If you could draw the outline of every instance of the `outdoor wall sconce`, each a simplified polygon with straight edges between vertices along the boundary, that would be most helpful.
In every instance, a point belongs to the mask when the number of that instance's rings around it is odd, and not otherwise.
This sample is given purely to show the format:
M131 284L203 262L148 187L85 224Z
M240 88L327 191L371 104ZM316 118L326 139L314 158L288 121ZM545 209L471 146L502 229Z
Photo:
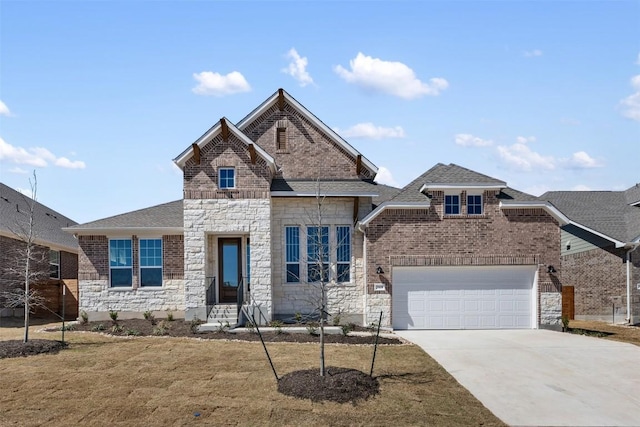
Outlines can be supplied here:
M384 274L384 272L381 266L378 266L376 270L376 273L379 275Z
M549 274L556 273L556 268L555 270L554 266L550 265L548 267L548 272Z

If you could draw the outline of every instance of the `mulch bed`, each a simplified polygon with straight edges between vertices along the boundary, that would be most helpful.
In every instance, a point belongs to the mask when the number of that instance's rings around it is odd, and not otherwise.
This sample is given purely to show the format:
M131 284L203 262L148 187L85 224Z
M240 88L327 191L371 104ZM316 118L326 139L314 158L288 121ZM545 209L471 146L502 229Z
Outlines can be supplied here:
M313 401L333 401L339 403L345 403L350 402L354 404L361 400L365 400L374 395L379 393L379 384L377 379L357 370L337 367L327 367L325 377L320 376L319 368L295 371L284 375L278 382L278 391L283 394L302 399L309 399Z
M60 341L37 339L33 339L25 343L21 340L8 340L0 341L0 359L6 358L23 357L45 353L52 354L57 353L67 345Z
M117 336L154 336L193 337L204 339L223 339L247 341L260 341L257 333L251 332L207 331L192 333L190 322L180 320L171 321L157 320L155 326L151 321L143 319L117 320L117 326L116 330L112 321L96 322L88 322L84 324L74 324L71 330L80 331L100 332ZM281 332L262 332L263 339L267 342L319 343L319 336L308 333L289 333L284 326ZM355 344L375 344L375 335L371 334L363 336L335 334L325 334L325 343ZM403 344L400 340L395 338L379 337L378 344Z

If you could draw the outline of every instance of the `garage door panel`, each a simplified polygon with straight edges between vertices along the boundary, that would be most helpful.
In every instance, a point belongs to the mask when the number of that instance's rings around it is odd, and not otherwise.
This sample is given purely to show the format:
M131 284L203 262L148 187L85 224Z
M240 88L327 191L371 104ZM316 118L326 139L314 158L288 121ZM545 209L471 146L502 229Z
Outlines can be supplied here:
M393 294L392 299L393 327L397 329L482 329L505 328L531 328L533 323L533 285L537 266L509 266L491 267L469 266L467 267L394 267L393 272Z

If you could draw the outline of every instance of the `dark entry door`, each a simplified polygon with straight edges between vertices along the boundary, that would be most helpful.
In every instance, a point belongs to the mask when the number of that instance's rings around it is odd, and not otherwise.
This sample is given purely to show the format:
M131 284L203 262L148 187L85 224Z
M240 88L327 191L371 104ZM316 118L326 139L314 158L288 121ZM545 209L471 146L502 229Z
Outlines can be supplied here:
M241 238L220 238L218 244L219 266L219 292L220 302L225 303L237 302L237 292L242 272L241 255Z

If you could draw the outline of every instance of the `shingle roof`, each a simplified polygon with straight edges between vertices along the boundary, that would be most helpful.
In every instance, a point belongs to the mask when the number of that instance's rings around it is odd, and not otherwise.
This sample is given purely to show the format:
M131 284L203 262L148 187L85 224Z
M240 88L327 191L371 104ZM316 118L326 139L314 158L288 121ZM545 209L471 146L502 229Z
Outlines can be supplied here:
M372 181L366 180L312 180L306 180L286 179L279 178L273 180L271 186L271 192L278 192L278 195L285 195L290 192L292 196L297 195L315 195L318 191L319 187L322 194L333 195L355 196L362 195L378 196L380 192L380 186Z
M426 194L420 193L420 189L425 185L435 184L440 185L453 185L457 186L472 185L497 185L506 187L506 183L491 177L476 172L454 164L447 165L438 163L403 188L399 194L392 198L392 202L409 203L414 203L428 202Z
M34 212L34 230L37 244L45 244L74 252L78 252L78 244L76 238L62 230L63 227L74 226L76 222L36 201ZM30 198L0 182L0 234L12 237L17 233L22 234L20 230L28 227Z
M636 184L625 191L625 194L627 203L631 205L640 203L640 183Z
M401 189L391 186L383 184L376 183L377 188L378 192L378 196L373 197L372 201L374 209L381 204L392 199L400 193Z
M633 207L628 204L625 192L619 191L552 191L541 195L540 199L549 201L572 221L624 243L634 241L640 234L640 207Z
M69 228L69 231L76 231L102 229L135 228L182 228L184 224L183 217L183 199L170 202L118 215L75 226Z

